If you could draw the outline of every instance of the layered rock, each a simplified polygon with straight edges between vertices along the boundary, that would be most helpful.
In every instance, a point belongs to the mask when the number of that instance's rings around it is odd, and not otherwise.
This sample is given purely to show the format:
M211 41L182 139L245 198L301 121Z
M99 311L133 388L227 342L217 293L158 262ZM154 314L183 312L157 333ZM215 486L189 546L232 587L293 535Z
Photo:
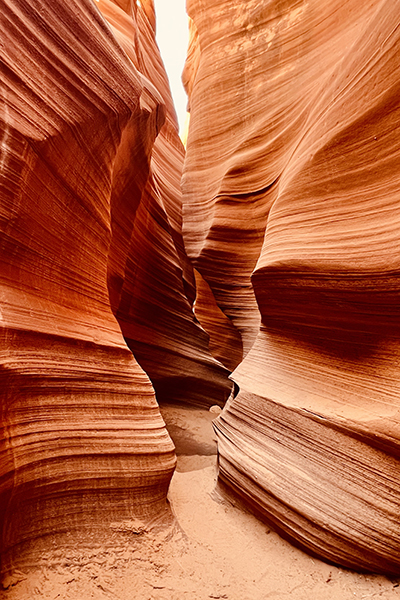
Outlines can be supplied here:
M398 87L400 44L398 2L369 0L362 7L354 0L270 2L204 2L190 1L187 7L197 33L198 67L188 69L191 116L184 180L184 238L191 257L211 291L218 306L241 335L245 359L232 375L240 387L239 396L230 400L216 424L219 447L221 484L238 493L287 537L316 555L349 567L400 574L399 353L399 223L400 109ZM204 321L212 337L217 333L211 317ZM263 321L257 333L257 314ZM218 353L229 355L228 345Z
M108 2L45 0L4 0L1 11L1 112L0 157L1 278L0 463L0 534L3 571L36 563L39 552L61 537L65 543L97 544L110 539L121 523L158 517L166 510L166 493L175 463L174 447L164 427L150 380L135 359L122 334L165 396L180 400L185 390L190 401L191 382L197 383L191 399L198 402L222 403L230 388L224 367L208 354L208 338L190 310L195 296L194 277L182 244L179 181L183 156L165 74L154 40L154 12L152 2Z
M154 85L161 96L166 114L165 122L154 142L149 166L141 171L148 175L145 186L140 186L140 171L131 168L137 161L138 147L130 141L131 153L130 161L119 164L115 171L112 210L113 235L109 263L109 283L112 306L126 341L137 359L151 379L159 401L170 400L208 406L215 404L223 405L232 385L227 381L228 372L209 352L209 338L193 315L192 307L196 294L194 274L185 251L182 238L182 204L180 184L185 150L178 136L178 127L168 82L155 39L155 21L148 16L154 14L152 2L142 3L142 7L128 3L128 7L118 6L110 0L99 0L98 7L111 26L116 39L140 72Z

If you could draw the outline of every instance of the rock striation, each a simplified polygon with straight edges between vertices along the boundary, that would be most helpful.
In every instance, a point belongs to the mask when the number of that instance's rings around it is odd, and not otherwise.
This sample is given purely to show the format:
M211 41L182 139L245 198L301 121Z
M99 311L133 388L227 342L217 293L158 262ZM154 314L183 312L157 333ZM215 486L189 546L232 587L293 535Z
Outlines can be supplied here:
M148 163L139 167L138 154L141 150L131 137L124 142L131 148L129 160L121 149L121 159L115 168L112 204L112 241L109 258L108 278L112 308L128 345L154 385L158 401L169 400L207 406L224 403L232 387L227 378L229 371L210 355L209 338L194 316L192 308L196 295L195 276L184 247L182 237L182 202L180 184L185 151L179 137L177 121L167 78L155 39L154 7L151 1L139 7L134 2L127 7L109 0L99 0L98 7L110 25L116 39L139 71L156 89L160 96L165 112L165 121L152 145Z
M219 447L220 487L237 494L286 537L317 556L348 567L400 575L400 534L399 267L400 65L399 0L353 0L189 1L190 47L183 77L188 94L191 119L186 156L179 138L169 85L155 40L155 16L153 0L1 0L0 171L0 551L2 572L38 565L53 547L95 547L143 531L142 524L168 516L166 494L175 465L175 453L155 399L222 406L232 388L227 376L233 369L234 391L215 424Z
M154 11L153 2L72 0L68 3L60 0L3 0L1 9L0 210L1 235L0 272L1 291L0 372L0 535L2 570L35 565L41 552L58 539L62 545L83 543L88 546L109 540L134 518L149 520L165 514L167 489L175 464L174 447L165 428L148 375L153 379L158 397L206 404L223 403L230 390L226 369L208 353L208 337L191 311L195 295L194 275L183 246L181 228L181 202L179 184L183 155L165 72L154 40Z
M208 287L203 303L203 322L211 337L223 339L213 316L216 304L227 320L225 332L234 327L242 342L243 359L232 375L241 392L230 399L216 423L219 449L220 485L238 494L287 538L321 558L352 568L399 575L400 571L400 418L399 233L400 99L398 86L400 63L399 2L336 0L324 4L317 0L216 2L189 0L188 10L192 23L190 58L185 74L191 117L184 174L184 241L193 263ZM220 357L229 357L229 342L217 349Z

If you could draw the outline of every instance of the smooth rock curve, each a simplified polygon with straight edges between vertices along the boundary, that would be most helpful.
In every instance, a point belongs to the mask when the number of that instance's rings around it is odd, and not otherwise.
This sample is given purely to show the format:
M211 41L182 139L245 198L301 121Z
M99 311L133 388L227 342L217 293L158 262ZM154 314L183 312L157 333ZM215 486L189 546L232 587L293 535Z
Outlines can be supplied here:
M201 2L190 0L188 10L198 35L196 69L188 68L191 116L184 177L184 237L190 256L214 295L215 301L243 337L244 358L232 376L241 392L229 401L215 425L220 449L220 483L239 494L288 538L314 554L344 566L396 575L400 574L400 541L399 266L399 219L400 111L398 78L400 65L399 2L370 0L361 6L357 0L260 2ZM216 328L208 318L211 339ZM255 330L257 313L263 324Z

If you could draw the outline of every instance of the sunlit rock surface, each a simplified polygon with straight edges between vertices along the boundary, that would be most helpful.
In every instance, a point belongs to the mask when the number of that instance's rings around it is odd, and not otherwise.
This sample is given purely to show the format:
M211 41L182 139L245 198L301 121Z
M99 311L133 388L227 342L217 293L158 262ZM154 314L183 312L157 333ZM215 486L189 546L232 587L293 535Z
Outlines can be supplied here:
M0 378L0 539L3 571L34 564L40 552L62 536L62 545L79 540L85 544L111 542L121 523L162 516L166 509L166 492L175 464L174 447L164 427L149 379L126 344L153 380L159 396L207 404L223 403L230 390L226 369L208 354L208 338L190 310L195 297L194 276L184 250L181 231L181 202L179 184L183 155L165 73L154 40L154 12L152 2L93 2L89 0L3 0L0 12L1 42L0 149L1 289Z
M192 23L190 58L185 74L191 114L184 178L184 239L188 252L207 287L202 313L205 329L222 340L215 321L216 304L242 338L244 360L233 374L241 393L230 400L216 424L220 458L220 483L239 494L288 538L321 557L349 567L400 574L400 428L399 265L400 221L400 101L399 90L400 52L399 1L356 0L270 2L189 0L188 10ZM229 343L217 349L219 356L229 357Z

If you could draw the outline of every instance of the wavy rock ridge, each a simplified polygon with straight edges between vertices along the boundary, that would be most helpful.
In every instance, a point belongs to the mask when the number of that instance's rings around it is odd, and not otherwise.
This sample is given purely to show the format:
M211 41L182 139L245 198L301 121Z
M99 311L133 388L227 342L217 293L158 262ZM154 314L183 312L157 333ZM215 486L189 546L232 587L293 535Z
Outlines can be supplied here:
M112 541L119 524L137 518L150 520L166 513L166 493L175 464L174 448L159 412L152 384L138 363L150 374L159 396L205 404L223 403L230 390L226 369L208 354L208 337L193 315L194 275L183 248L179 182L184 157L165 73L154 38L154 10L152 2L73 0L69 2L58 0L3 0L0 15L2 35L1 55L0 188L1 250L0 417L0 540L3 571L36 564L40 553L59 538L63 546L77 542L87 545Z
M219 447L221 484L239 494L288 538L321 557L348 567L400 574L400 548L399 259L399 225L400 107L398 83L400 63L399 2L368 0L361 8L358 0L242 2L188 0L192 31L189 58L184 77L189 96L191 118L184 175L184 240L190 256L208 287L200 317L212 340L222 339L217 309L228 319L224 331L234 328L242 341L243 360L232 375L240 388L240 394L230 399L216 424ZM230 343L218 347L218 356L229 359Z
M191 43L184 79L189 95L191 122L183 180L183 215L180 181L184 156L166 77L154 38L155 18L152 0L36 0L3 0L1 12L0 215L1 222L0 445L0 514L1 570L33 566L51 546L112 544L121 532L134 530L137 519L148 521L167 514L166 494L175 463L174 447L165 429L155 397L207 405L224 403L231 386L226 377L231 369L240 394L231 397L217 423L221 485L237 493L292 541L323 558L350 567L399 575L399 346L398 241L399 0L367 0L361 8L356 0L243 2L189 0Z
M138 146L133 134L122 143L130 148L129 160L121 149L122 160L114 167L114 185L112 201L113 244L110 250L108 274L111 304L125 339L139 362L149 376L155 388L158 400L183 401L199 405L223 404L232 387L227 380L228 371L209 354L208 337L194 317L192 307L196 294L194 273L185 251L182 238L182 203L180 185L184 155L184 149L178 135L176 118L168 82L155 39L153 2L142 3L142 8L133 3L129 15L111 0L99 0L98 6L110 25L117 41L143 76L157 89L166 112L165 121L153 143L147 133L143 131L143 143L150 145L151 155L147 165L138 163Z

